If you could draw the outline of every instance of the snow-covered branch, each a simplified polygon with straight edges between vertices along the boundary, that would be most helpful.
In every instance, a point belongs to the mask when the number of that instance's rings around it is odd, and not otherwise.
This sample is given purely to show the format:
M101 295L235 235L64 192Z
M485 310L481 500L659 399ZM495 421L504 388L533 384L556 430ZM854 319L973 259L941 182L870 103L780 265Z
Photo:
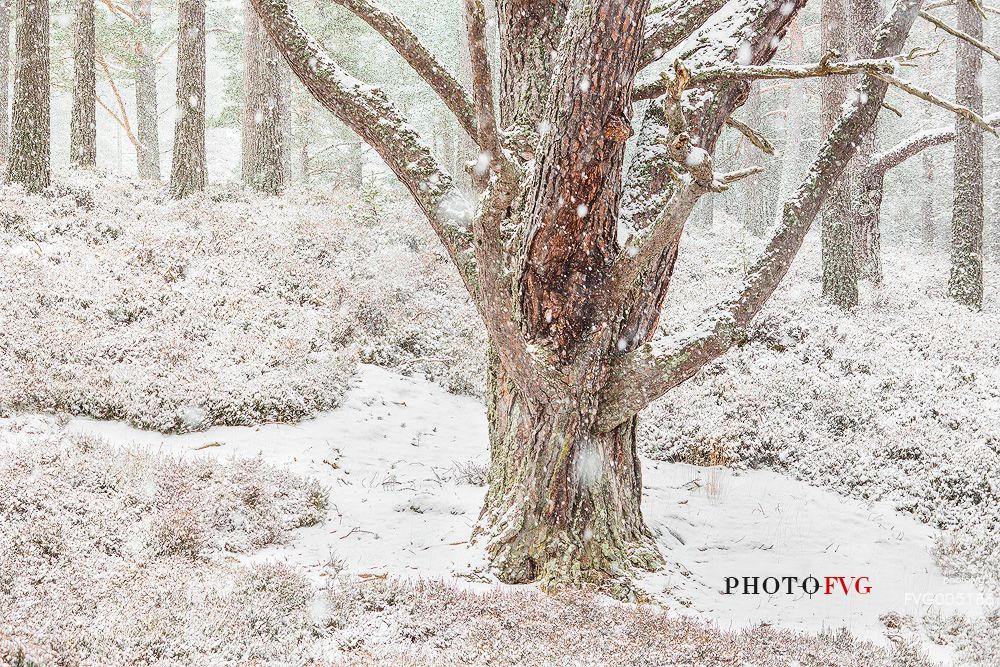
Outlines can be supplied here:
M441 167L417 132L381 89L363 83L345 72L303 27L291 11L287 0L251 0L264 26L294 73L315 98L375 150L409 191L424 213L456 265L471 294L476 297L476 269L471 252L471 235L468 229L469 207L454 185L451 176Z
M694 4L687 0L669 0L668 2L655 8L647 18L643 47L640 58L640 70L659 59L667 52L679 44L701 26L727 3L727 0L705 0Z
M781 225L762 256L752 268L742 287L731 299L724 301L696 332L687 339L665 351L658 351L653 344L646 344L635 351L620 357L612 369L613 378L602 396L598 427L605 432L624 422L667 391L688 379L709 363L746 338L746 327L771 296L786 274L820 208L858 147L860 138L875 123L889 84L876 77L865 77L858 91L858 103L848 106L824 143L807 177L793 198L785 203ZM882 26L875 52L876 59L891 58L901 50L920 10L921 0L897 0Z
M490 61L487 45L485 9L481 0L464 0L469 44L470 62L473 79L473 101L476 118L476 124L479 129L478 143L481 149L486 152L489 160L493 163L504 160L498 136ZM481 177L486 174L476 174Z
M905 139L889 149L873 157L868 169L876 174L883 174L896 167L927 149L949 143L955 140L957 134L954 126L950 126L919 132ZM985 117L986 122L993 128L1000 128L1000 112Z
M868 73L873 77L890 84L903 91L954 113L968 120L997 137L997 132L981 115L966 107L947 100L929 91L902 80L886 72L878 71Z
M834 52L827 53L817 63L800 65L769 64L765 65L749 65L727 64L694 71L691 75L691 84L702 84L722 80L798 79L861 74L894 73L899 65L930 54L932 52L915 50L909 54L889 58L873 59L863 59L837 62L833 59L838 55ZM635 100L658 98L665 93L673 73L668 70L662 74L659 80L636 89Z
M432 89L442 100L449 110L453 113L464 130L473 140L477 140L477 124L472 100L460 84L435 58L423 45L413 31L398 17L380 9L367 0L334 0L360 18L383 37L410 66Z

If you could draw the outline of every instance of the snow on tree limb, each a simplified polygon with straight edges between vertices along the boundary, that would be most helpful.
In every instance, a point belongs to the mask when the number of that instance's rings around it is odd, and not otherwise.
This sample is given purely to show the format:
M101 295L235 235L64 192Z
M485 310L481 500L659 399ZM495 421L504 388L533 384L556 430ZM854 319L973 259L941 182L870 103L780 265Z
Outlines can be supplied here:
M902 80L886 72L869 72L870 75L912 95L952 112L968 120L994 136L998 136L997 130L992 127L983 117L974 111L964 106L948 101L933 93Z
M409 191L426 216L457 267L475 301L478 289L475 264L471 251L471 235L468 229L470 207L454 185L451 177L439 164L416 131L381 89L363 83L348 74L329 56L294 16L286 0L251 0L264 26L293 71L315 98L375 150Z
M927 149L949 143L955 140L957 132L954 126L949 126L917 133L905 139L889 149L873 157L869 169L874 173L883 174L896 167L912 157ZM1000 112L985 117L985 121L992 127L1000 129Z
M707 364L746 339L746 327L771 296L786 274L820 208L857 148L858 140L876 120L889 84L878 78L866 77L861 83L855 103L848 106L824 143L807 177L793 198L785 203L781 225L762 256L752 268L741 289L730 299L720 304L693 335L664 351L658 351L653 344L646 344L634 352L620 356L612 369L613 378L602 396L598 428L603 431L612 429L673 388L691 377ZM899 53L920 11L921 0L897 0L882 26L874 56L878 58L887 58Z
M478 145L487 152L491 161L503 159L500 142L498 137L491 69L487 45L485 9L481 0L464 0L468 32L470 61L473 80L473 101L476 124L479 129Z
M640 69L651 64L663 56L666 52L675 47L700 27L726 4L728 0L707 0L697 3L691 3L687 0L670 0L669 2L654 9L647 18L643 47L640 59Z
M333 0L360 18L383 37L410 66L432 89L454 115L465 132L475 141L477 140L477 125L472 99L452 74L448 72L424 46L412 30L398 17L377 7L367 0Z
M801 65L784 65L780 64L752 65L727 64L696 70L691 75L692 84L705 83L720 80L799 79L860 74L893 73L899 65L909 62L917 58L930 55L934 52L916 50L908 54L880 59L863 59L839 62L832 60L838 55L834 52L827 53L817 63ZM666 71L659 80L636 89L636 99L651 99L659 97L665 93L670 72Z

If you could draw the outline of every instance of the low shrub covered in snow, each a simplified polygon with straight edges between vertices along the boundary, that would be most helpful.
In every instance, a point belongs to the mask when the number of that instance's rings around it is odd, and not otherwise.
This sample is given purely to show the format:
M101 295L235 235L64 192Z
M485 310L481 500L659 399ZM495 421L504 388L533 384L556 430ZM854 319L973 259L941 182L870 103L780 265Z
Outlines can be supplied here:
M0 220L0 330L0 411L56 410L126 421L162 431L198 430L212 424L243 424L297 420L338 404L357 359L429 374L455 391L476 393L481 381L482 335L472 307L463 299L431 232L411 213L396 215L352 201L350 194L302 190L272 199L235 189L213 189L180 202L169 201L161 187L116 177L66 171L47 197L31 196L16 186L3 186Z
M1000 532L1000 346L996 341L1000 315L991 293L981 314L956 305L946 298L947 256L897 248L886 253L885 286L863 290L861 307L848 314L822 302L817 238L810 239L782 287L753 325L748 343L726 355L648 409L640 422L642 443L651 457L705 464L773 468L857 498L887 501L937 527L953 529L944 554L954 570L972 573L1000 589L1000 571L996 565ZM671 302L663 317L663 334L673 333L693 324L700 313L739 281L745 264L738 260L745 237L725 219L714 230L695 229L687 238Z

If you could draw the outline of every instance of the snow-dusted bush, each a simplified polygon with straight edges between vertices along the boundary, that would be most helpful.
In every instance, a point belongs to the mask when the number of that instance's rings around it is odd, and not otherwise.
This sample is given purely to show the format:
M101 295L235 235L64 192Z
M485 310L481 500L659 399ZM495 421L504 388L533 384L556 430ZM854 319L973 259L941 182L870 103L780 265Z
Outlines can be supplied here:
M252 660L290 659L311 628L307 606L314 589L300 574L282 565L234 566L229 553L251 551L286 540L291 529L322 520L328 497L314 482L250 459L224 464L208 460L184 461L115 449L94 438L48 432L32 436L0 454L0 613L0 666L19 650L38 664L53 664L47 654L64 664L216 664L221 660L244 664ZM24 647L4 633L26 640Z
M946 298L947 257L899 249L887 250L884 287L863 289L861 307L848 315L822 302L817 239L810 239L784 285L753 325L748 343L728 354L652 406L639 422L644 450L653 457L697 463L773 468L858 498L887 501L937 527L956 529L948 553L955 569L961 569L956 560L965 559L965 568L1000 587L996 559L1000 522L1000 350L996 340L1000 314L992 297L981 314L955 305ZM663 317L664 335L682 330L742 276L741 234L724 220L714 230L696 232L686 239L687 260L679 264L673 301Z
M178 203L167 199L162 189L144 182L67 171L59 176L53 197L30 196L14 185L0 188L0 294L0 412L47 409L121 420L163 431L197 430L211 424L243 424L297 420L338 404L357 359L426 374L456 392L477 393L482 381L483 336L473 308L468 304L432 234L412 209L388 203L373 214L350 194L297 189L278 199L230 188L216 188Z
M548 665L557 666L628 665L634 667L677 665L822 665L827 666L928 665L917 653L890 653L842 634L813 636L765 627L729 632L651 607L618 604L584 593L542 596L534 592L471 592L438 582L407 583L379 580L344 584L328 591L326 612L333 642L342 654L339 665Z

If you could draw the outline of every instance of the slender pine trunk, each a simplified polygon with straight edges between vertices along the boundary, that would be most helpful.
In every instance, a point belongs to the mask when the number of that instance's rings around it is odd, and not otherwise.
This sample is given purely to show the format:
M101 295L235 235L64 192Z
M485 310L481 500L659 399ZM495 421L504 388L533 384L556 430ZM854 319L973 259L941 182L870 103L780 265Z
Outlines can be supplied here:
M878 151L877 123L865 134L847 176L852 180L853 196L852 206L856 229L856 264L858 276L869 280L878 286L882 281L880 209L882 200L883 174L873 174L868 168L871 159ZM868 0L850 0L852 57L863 58L871 57L874 50L877 30L882 20L882 11L879 3Z
M70 154L71 162L80 167L95 167L97 158L96 135L96 75L95 64L96 52L95 29L95 11L94 0L77 0L75 21L73 58L74 62L74 81L71 123Z
M954 167L954 198L951 249L951 270L949 284L949 295L958 302L976 309L982 308L983 296L984 161L982 130L966 119L958 118ZM982 72L982 51L962 40L957 41L957 55L956 102L978 113L983 113ZM957 5L957 29L977 39L983 39L983 19L971 3L963 2Z
M7 163L10 145L9 124L9 92L10 62L9 58L11 15L11 0L0 0L0 50L0 101L0 166Z
M49 0L16 0L15 7L16 27L14 95L11 131L12 137L7 173L8 181L22 184L30 192L41 192L50 184L50 84L49 61Z
M137 34L135 72L136 129L139 146L137 150L137 170L140 178L159 181L161 177L160 148L159 143L157 77L155 55L152 49L152 0L136 0L133 4L133 10L137 18Z
M285 182L291 180L293 165L293 141L294 137L293 122L293 111L292 76L286 62L279 56L279 75L281 119L281 161Z
M262 192L273 195L279 194L285 184L285 177L282 150L283 145L282 124L284 102L281 83L281 69L283 62L271 39L264 30L258 16L249 1L244 1L245 32L244 53L245 58L242 153L242 176L245 184Z
M768 202L768 193L760 179L745 182L739 186L742 194L740 210L744 228L757 237L763 237L771 223ZM764 115L759 82L751 86L749 95L742 110L747 123L757 131L763 131ZM762 152L748 141L744 141L745 154L740 163L748 167L762 167L764 163Z
M823 296L843 309L853 308L858 302L857 270L855 252L856 243L851 201L851 185L849 176L846 172L828 199L822 218L822 248ZM849 14L844 0L823 0L821 26L823 52L833 49L845 54L848 46L847 35ZM821 130L824 136L829 133L840 116L843 103L849 90L846 77L825 77L822 83L822 109Z
M930 155L925 154L922 158L922 170L924 183L921 207L921 240L928 249L933 249L936 245L936 238L934 189L935 175L934 162Z
M205 189L207 173L205 140L206 126L205 110L206 60L206 29L205 0L178 0L177 76L176 97L178 116L175 126L174 144L171 168L170 190L172 198L179 199Z
M791 80L789 84L788 102L786 106L785 138L781 164L781 174L778 189L779 198L783 200L792 194L801 178L800 167L802 148L803 118L806 105L800 102L806 98L806 89L802 80ZM801 28L800 17L796 17L789 29L789 39L790 43L788 59L793 63L802 63L805 59L804 36ZM781 207L776 207L775 220L779 221L782 214Z

